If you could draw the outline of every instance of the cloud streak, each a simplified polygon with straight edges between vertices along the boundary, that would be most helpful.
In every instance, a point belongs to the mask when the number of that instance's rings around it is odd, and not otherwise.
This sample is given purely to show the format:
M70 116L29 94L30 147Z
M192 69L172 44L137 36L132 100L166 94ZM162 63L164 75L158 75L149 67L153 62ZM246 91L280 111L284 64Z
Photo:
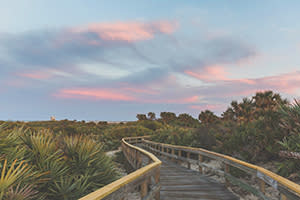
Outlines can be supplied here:
M84 26L72 28L70 30L71 33L77 33L81 34L92 33L96 35L103 40L112 40L132 42L142 40L146 40L154 38L156 34L170 34L174 32L178 27L178 23L174 22L166 21L159 21L147 23L141 22L135 21L137 22L127 22L105 23L95 23ZM91 40L88 44L95 45L101 45L101 42L95 40Z
M61 90L58 94L55 94L55 96L65 98L84 99L101 100L120 101L134 101L135 99L136 98L123 94L119 93L118 91L114 91L106 89L97 89L81 88L78 88L74 89L65 89Z

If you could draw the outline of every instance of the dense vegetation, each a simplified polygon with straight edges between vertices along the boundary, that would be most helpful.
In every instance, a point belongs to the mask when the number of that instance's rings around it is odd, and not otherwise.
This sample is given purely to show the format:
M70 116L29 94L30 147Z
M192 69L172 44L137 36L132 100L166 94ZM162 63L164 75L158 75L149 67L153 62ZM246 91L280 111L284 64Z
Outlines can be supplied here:
M118 177L113 164L109 157L107 157L102 149L102 145L88 136L71 136L60 134L55 134L46 130L41 130L34 132L22 128L11 130L3 124L0 128L0 199L22 200L29 199L47 199L51 200L62 199L77 199L109 183Z
M153 140L166 143L205 148L233 156L246 161L259 164L271 162L278 168L277 172L295 181L299 180L300 172L300 160L292 156L282 156L281 152L300 152L300 104L296 100L291 104L279 95L270 91L256 93L252 98L244 98L241 102L233 101L224 113L219 117L209 110L202 111L196 119L187 114L177 115L171 112L161 112L158 119L153 111L147 114L138 114L136 122L119 123L72 121L65 120L59 121L13 122L0 122L0 169L2 173L0 179L0 199L75 199L96 189L116 179L117 177L112 161L104 155L104 151L112 150L119 147L121 138L129 136L152 135Z
M200 147L227 154L249 162L261 164L270 162L277 167L277 173L290 178L295 181L299 181L300 171L300 156L296 157L288 157L281 156L280 151L295 152L300 152L300 104L296 101L291 104L285 99L281 98L281 96L270 91L256 93L252 98L244 98L241 102L233 101L226 111L219 117L209 110L200 112L197 122L191 119L191 117L185 114L177 117L174 113L161 113L161 118L156 120L164 124L164 128L157 130L151 138L156 141L189 146Z

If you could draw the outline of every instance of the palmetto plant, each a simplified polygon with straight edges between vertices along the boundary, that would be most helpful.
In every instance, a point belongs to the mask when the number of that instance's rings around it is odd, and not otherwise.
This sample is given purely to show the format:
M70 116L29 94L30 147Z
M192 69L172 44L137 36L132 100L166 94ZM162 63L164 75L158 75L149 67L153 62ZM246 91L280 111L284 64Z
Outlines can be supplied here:
M300 160L298 159L300 151L300 105L299 101L295 100L294 104L288 105L282 105L279 111L280 115L281 113L281 118L280 123L281 127L287 131L287 135L282 141L278 142L282 147L283 151L280 152L280 154L287 158L283 162L278 164L278 171L283 175L287 175L298 171L298 175L300 178L300 172L299 174L300 166Z
M0 126L0 200L5 199L23 200L28 199L44 199L48 200L65 199L77 199L84 195L109 183L118 177L111 159L107 157L102 149L102 145L95 141L92 137L76 136L67 136L55 135L51 132L46 130L41 130L34 132L27 129L16 129L7 131L4 126Z
M76 199L80 198L83 194L86 194L91 183L89 181L86 177L82 176L78 177L74 176L71 176L67 177L62 177L58 180L54 181L50 186L49 189L51 193L49 194L50 198L57 199L65 200L72 199Z
M6 193L5 198L7 200L27 200L34 199L38 198L38 195L37 196L38 191L36 189L35 191L34 185L27 185L23 187L19 186L21 185L19 184L15 187L10 187ZM39 198L39 199L43 199L41 198Z
M71 174L75 175L79 175L83 176L91 183L89 189L96 189L110 182L114 179L117 178L115 169L110 158L106 156L102 150L102 145L90 138L85 136L69 136L64 138L64 143L62 148L64 153L65 162L69 167L71 171Z
M0 200L4 199L8 199L14 197L19 197L13 199L29 199L33 198L36 193L33 186L28 183L38 177L37 173L31 172L31 168L28 164L23 161L22 161L18 163L17 160L13 161L10 165L7 160L2 161L0 165L1 172L0 183Z

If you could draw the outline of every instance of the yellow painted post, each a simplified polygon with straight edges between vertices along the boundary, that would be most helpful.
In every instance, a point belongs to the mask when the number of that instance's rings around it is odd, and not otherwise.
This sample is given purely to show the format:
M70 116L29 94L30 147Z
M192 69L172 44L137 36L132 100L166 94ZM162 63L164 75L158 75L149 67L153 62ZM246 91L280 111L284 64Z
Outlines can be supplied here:
M201 164L203 161L203 156L200 154L198 154L198 159ZM202 175L203 174L203 170L202 166L199 165L199 171Z
M188 169L191 169L191 165L189 161L187 161L188 167ZM190 152L187 152L187 159L190 159Z

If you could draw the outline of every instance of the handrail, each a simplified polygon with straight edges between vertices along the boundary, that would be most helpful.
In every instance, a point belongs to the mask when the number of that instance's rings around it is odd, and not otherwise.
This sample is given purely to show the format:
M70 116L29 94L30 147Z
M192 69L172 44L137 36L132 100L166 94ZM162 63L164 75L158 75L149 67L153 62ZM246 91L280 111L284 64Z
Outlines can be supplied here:
M140 194L143 200L147 200L154 199L159 200L160 186L159 182L161 161L156 156L145 150L151 151L159 155L168 157L174 160L187 163L188 168L191 168L191 164L195 164L199 166L199 172L204 173L204 168L209 168L209 166L203 162L205 158L217 160L225 164L224 170L223 171L212 169L212 171L219 175L223 175L226 180L226 186L230 183L237 185L251 192L262 199L269 199L265 196L266 184L271 186L279 191L280 199L285 200L289 199L294 200L300 200L300 185L297 184L270 171L258 166L237 159L226 155L210 151L205 149L175 145L161 143L145 140L148 136L141 137L130 137L122 139L122 148L125 156L133 168L138 169L130 174L94 192L93 192L82 198L79 200L95 200L106 199L110 200L114 199L124 199L127 193L132 191L136 188L140 188ZM231 167L240 169L256 178L259 182L260 191L235 177L231 173ZM130 143L141 143L146 150L138 147ZM143 157L148 159L146 164L142 158ZM195 154L197 157L195 160Z
M280 192L281 199L300 199L300 185L297 184L270 171L258 166L237 159L226 155L206 150L207 149L189 147L183 146L160 143L147 140L143 140L144 147L151 151L170 158L183 161L188 163L188 168L191 168L190 164L195 164L199 166L199 171L203 173L203 167L209 167L203 163L203 157L208 157L208 158L217 160L225 163L225 171L220 173L225 176L227 185L230 182L234 182L240 184L245 184L231 175L229 166L239 169L249 174L254 176L259 179L260 187L260 191L257 192L257 195L263 199L268 199L264 196L265 190L265 183L271 186ZM198 155L197 160L193 159L190 154ZM181 152L185 152L186 156L184 157ZM252 192L257 189L252 188ZM176 156L175 151L178 151Z
M143 199L159 199L160 184L159 182L161 161L155 156L151 153L146 151L143 149L133 145L129 142L140 143L144 137L130 137L122 139L122 146L123 152L126 157L133 168L137 169L137 170L124 177L121 178L107 185L96 191L91 193L86 196L81 198L80 200L92 200L109 199L113 200L118 199L124 199L128 193L136 188L140 187L140 194ZM144 167L142 157L149 158L147 163ZM153 177L154 181L151 181ZM150 191L147 189L150 188Z

